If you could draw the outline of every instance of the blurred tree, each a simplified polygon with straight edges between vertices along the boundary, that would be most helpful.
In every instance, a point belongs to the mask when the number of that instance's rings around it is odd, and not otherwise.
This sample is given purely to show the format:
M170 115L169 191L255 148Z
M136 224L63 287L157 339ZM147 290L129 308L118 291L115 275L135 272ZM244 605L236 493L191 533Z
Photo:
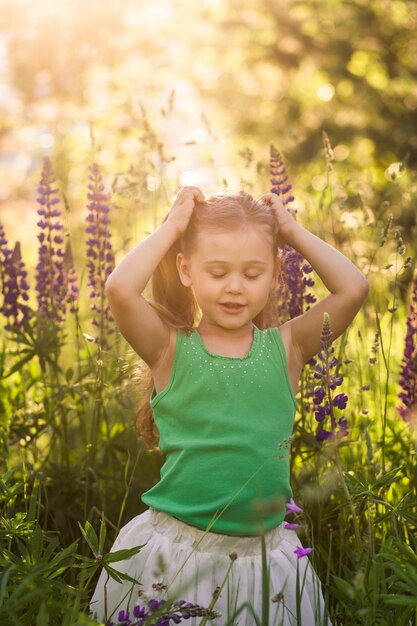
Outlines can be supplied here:
M336 158L349 155L356 165L376 165L384 170L394 161L406 160L411 166L417 161L417 30L417 3L413 1L346 0L314 0L310 2L257 0L241 3L236 0L227 0L227 10L201 8L207 19L215 20L215 39L216 63L221 71L218 81L218 89L206 90L230 115L229 121L235 133L249 138L255 135L263 139L294 129L298 143L293 144L292 157L299 163L308 163L321 145L321 130L326 129L334 145L343 144L348 149L341 149ZM204 90L204 79L198 82Z

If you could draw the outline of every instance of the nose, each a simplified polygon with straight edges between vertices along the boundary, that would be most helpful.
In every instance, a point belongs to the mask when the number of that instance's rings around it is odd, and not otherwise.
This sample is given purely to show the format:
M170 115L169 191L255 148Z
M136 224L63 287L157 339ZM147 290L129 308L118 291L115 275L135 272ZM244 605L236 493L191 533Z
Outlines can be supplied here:
M242 287L240 277L236 275L232 275L226 288L227 293L242 293Z

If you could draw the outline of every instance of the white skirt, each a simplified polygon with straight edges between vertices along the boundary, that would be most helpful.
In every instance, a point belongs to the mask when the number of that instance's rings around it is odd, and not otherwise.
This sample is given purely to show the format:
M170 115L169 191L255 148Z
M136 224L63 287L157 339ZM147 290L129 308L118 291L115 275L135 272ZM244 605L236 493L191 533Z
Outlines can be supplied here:
M209 621L208 625L225 626L234 613L239 613L230 624L237 626L256 626L253 610L260 621L262 617L262 571L261 538L234 536L205 531L187 524L167 514L151 508L135 517L120 530L111 551L147 544L130 559L110 564L114 569L126 573L142 584L136 585L128 581L116 582L103 569L90 602L90 612L100 620L117 623L119 610L128 611L132 622L136 623L133 613L134 606L138 604L146 607L146 598L184 600L207 608L213 600L213 594L218 595L213 609L221 612L221 616ZM280 526L265 533L267 563L269 574L269 626L331 626L325 607L320 582L307 555L298 559L293 550L302 545L294 530L285 529L283 521ZM190 618L185 622L190 626L197 626L202 618ZM297 569L299 578L298 611L297 606Z

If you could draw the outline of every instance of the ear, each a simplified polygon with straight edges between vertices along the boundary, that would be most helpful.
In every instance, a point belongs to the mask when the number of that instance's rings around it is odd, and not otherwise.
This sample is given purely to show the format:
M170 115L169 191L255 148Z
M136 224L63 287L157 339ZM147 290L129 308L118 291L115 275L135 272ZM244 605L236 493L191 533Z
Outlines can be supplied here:
M180 280L182 284L186 287L190 287L192 284L191 271L189 259L181 252L177 254L176 261L176 265Z
M278 257L276 257L274 264L273 276L272 279L270 289L276 289L278 285L278 278L280 273L281 265L281 259Z

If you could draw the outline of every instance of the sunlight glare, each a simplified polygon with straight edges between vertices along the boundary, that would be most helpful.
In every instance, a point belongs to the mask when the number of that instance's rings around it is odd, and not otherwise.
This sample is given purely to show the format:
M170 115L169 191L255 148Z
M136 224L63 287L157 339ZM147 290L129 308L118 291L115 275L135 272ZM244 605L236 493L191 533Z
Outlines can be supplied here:
M41 147L47 149L52 147L55 143L55 139L53 135L51 133L45 132L40 135L39 142Z
M316 94L319 99L323 101L330 101L333 97L335 93L335 88L329 83L330 84L325 84L320 86L317 91Z

